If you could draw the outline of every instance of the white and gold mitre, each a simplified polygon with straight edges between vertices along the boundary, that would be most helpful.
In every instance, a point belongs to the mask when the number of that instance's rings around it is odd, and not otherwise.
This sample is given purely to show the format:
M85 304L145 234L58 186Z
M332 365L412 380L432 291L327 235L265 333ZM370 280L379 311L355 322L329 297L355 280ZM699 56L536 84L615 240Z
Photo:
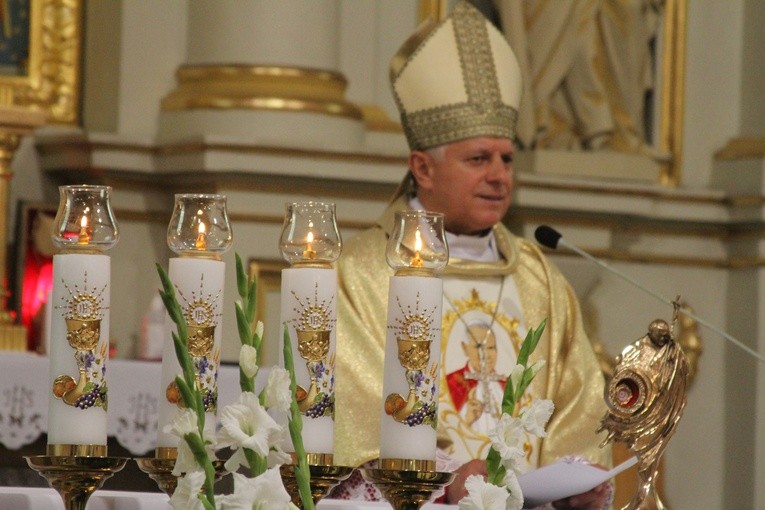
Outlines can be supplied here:
M476 9L466 1L460 0L448 17L438 24L427 21L406 41L392 60L390 66L390 82L409 145L412 150L422 150L477 136L514 137L522 86L521 73L516 57L502 34Z

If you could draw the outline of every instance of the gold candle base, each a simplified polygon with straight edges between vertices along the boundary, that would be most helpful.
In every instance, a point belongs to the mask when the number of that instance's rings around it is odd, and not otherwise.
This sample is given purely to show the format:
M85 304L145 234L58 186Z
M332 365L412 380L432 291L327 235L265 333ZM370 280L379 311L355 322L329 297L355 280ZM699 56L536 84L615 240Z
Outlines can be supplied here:
M332 464L334 457L330 454L307 454L310 476L310 486L312 498L315 505L328 494L330 490L351 475L353 468L345 466L336 466ZM303 508L295 475L297 463L293 455L293 464L287 464L280 466L280 471L285 488L290 495L293 504L299 508Z
M177 486L178 477L172 474L175 464L177 456L177 448L158 448L155 453L155 457L134 458L140 470L147 474L157 485L159 489L171 498ZM216 473L216 482L222 478L226 473L224 466L225 462L221 460L216 460L212 462Z
M395 510L417 510L429 500L434 491L451 483L455 477L454 473L430 471L387 469L362 469L361 473L365 480L375 485Z
M61 495L66 510L84 510L89 498L94 491L100 489L105 481L125 466L128 458L105 457L58 456L27 456L25 458L29 466L36 471L48 481L49 485Z

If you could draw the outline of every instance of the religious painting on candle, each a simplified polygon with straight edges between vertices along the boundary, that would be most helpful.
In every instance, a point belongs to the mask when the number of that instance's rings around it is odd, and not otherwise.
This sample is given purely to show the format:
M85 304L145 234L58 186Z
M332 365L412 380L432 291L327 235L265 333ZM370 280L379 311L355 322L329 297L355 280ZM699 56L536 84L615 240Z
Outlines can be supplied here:
M443 383L446 387L440 393L438 420L440 428L447 433L452 441L452 454L461 459L485 458L491 443L487 436L495 427L501 415L501 404L506 381L516 364L518 350L527 331L519 318L521 314L511 299L503 299L501 309L497 310L497 300L502 284L494 283L471 282L470 287L463 286L445 290L446 300L443 311L442 351ZM531 398L527 393L520 401L521 405L526 405ZM529 442L529 454L536 448ZM506 290L505 295L511 294Z
M47 113L49 120L56 123L77 124L79 120L81 86L80 79L83 15L82 0L61 1L57 0L1 0L0 5L0 88L12 93L14 105L23 106L34 105Z

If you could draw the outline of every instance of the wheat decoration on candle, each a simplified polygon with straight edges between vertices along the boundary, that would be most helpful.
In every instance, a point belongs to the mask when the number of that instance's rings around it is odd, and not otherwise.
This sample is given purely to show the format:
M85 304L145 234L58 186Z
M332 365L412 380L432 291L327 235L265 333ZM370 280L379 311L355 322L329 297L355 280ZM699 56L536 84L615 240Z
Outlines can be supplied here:
M194 368L196 388L201 392L205 411L205 430L213 435L215 428L218 393L218 373L222 332L221 323L223 303L225 264L220 257L232 246L232 233L227 212L225 196L217 194L177 194L167 232L167 245L179 256L169 259L168 276L175 289L188 330L187 349ZM172 334L174 325L170 317L166 316L165 323L157 445L155 457L171 459L177 456L178 436L163 430L187 407L174 378L182 371L176 355Z
M293 344L297 385L295 397L301 413L304 417L302 438L309 457L309 464L332 465L334 433L334 395L335 337L337 292L337 273L332 264L338 259L341 251L341 240L336 221L334 204L318 202L287 203L285 219L280 241L280 251L290 266L282 271L281 290L281 323L287 326L290 336L297 339Z
M60 186L60 202L55 221L55 230L52 234L54 243L59 249L53 260L54 287L52 294L53 310L51 328L50 367L52 390L49 401L48 450L49 455L73 455L106 456L108 391L107 378L107 364L109 355L110 257L102 253L116 245L119 234L110 203L111 188L104 186Z

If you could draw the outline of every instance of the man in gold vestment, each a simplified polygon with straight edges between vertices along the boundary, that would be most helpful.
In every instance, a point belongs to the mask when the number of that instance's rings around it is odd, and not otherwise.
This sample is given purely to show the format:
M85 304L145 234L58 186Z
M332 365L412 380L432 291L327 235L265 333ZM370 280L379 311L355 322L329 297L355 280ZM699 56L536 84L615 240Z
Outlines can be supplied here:
M447 502L456 503L464 494L463 482L469 474L485 473L485 459L491 444L486 435L497 419L497 392L516 363L518 348L527 331L547 319L546 329L531 361L546 360L546 364L521 400L522 406L537 398L552 399L555 409L543 439L527 438L525 464L529 469L574 455L604 465L610 465L611 450L598 448L602 438L595 433L604 410L602 374L583 328L577 299L565 279L533 243L514 236L500 223L509 208L512 184L513 139L521 88L520 73L512 51L502 36L472 5L460 0L449 17L436 26L423 25L403 46L391 63L391 83L410 147L409 172L395 198L375 225L346 243L338 266L339 279L335 445L336 464L358 466L378 457L385 343L388 279L393 273L385 261L385 249L396 209L423 209L443 213L450 254L449 263L443 275L444 291L438 419L442 450L460 466L455 482L447 490ZM600 509L608 505L608 488L601 485L591 492L556 503L558 508Z

